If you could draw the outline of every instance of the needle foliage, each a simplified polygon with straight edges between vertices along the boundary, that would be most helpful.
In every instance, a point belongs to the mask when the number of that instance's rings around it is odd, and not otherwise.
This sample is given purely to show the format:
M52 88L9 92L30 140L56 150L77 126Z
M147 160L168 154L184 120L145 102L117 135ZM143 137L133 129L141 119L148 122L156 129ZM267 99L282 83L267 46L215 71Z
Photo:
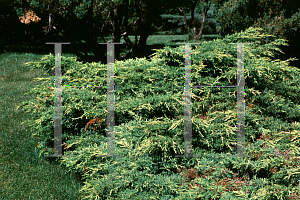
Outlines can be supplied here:
M244 45L245 93L245 154L251 157L228 157L236 153L236 119L237 115L236 88L196 88L192 90L192 136L193 154L202 156L198 158L178 158L174 155L184 153L184 98L185 48L183 44L174 49L168 46L161 50L157 50L150 60L143 58L115 62L115 151L115 155L124 155L124 157L96 157L106 154L106 124L104 120L100 128L93 132L89 130L85 132L84 128L88 121L99 116L106 118L107 108L106 88L64 87L62 91L63 103L63 137L68 157L61 158L60 162L71 170L81 173L85 184L80 191L86 199L241 199L294 199L300 192L298 182L300 178L299 157L299 130L300 70L289 65L289 60L283 61L271 59L276 53L280 52L279 45L286 45L285 41L266 34L264 30L250 27L246 31L227 36L223 39L204 42L192 49L192 85L236 85L237 63L237 46L228 43L253 43ZM41 138L39 155L52 154L54 131L54 86L48 82L30 91L38 97L28 102L23 102L20 106L32 114L32 120L25 122L31 125L34 133ZM62 74L63 86L106 85L107 66L100 63L78 63L75 58L62 58ZM34 68L42 67L48 71L50 76L55 66L54 55L46 55L40 62L28 64ZM48 81L54 78L49 76Z

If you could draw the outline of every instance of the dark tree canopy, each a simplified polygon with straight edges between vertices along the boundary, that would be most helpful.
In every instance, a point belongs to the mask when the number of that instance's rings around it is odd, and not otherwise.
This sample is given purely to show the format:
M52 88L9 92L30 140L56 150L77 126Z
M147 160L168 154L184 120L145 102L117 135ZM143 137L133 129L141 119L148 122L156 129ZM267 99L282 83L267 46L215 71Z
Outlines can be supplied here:
M265 29L268 33L274 35L279 38L283 38L288 40L289 46L287 47L281 47L286 54L283 58L295 57L295 56L299 58L299 54L297 49L300 43L299 36L300 36L299 32L300 24L299 25L300 17L300 1L288 0L285 1L281 0L250 0L252 1L244 0L232 0L225 2L221 5L217 13L217 17L221 25L217 29L221 34L223 36L235 33L242 31L251 26ZM294 63L300 63L294 61Z
M103 36L112 36L111 42L119 42L122 37L124 38L126 45L129 50L128 54L124 55L123 59L136 55L146 49L146 41L149 36L159 29L162 14L174 12L184 17L184 22L180 25L184 32L189 34L192 39L200 40L205 31L205 25L212 25L207 12L211 4L215 6L214 16L219 24L216 30L223 36L241 31L251 26L265 28L272 34L278 37L282 37L289 40L290 45L289 49L294 49L293 53L299 44L299 25L300 15L298 10L300 3L292 0L283 1L281 0L255 0L251 1L245 0L203 0L199 1L193 0L168 0L164 1L158 0L117 0L113 1L101 0L80 0L76 1L64 0L16 0L12 1L2 1L4 10L3 13L8 11L13 15L21 16L25 11L30 9L39 16L42 20L36 24L32 23L28 26L17 25L22 29L26 28L31 34L31 39L34 37L33 41L40 41L39 45L43 44L47 41L70 41L73 45L74 54L82 58L100 59L104 64L106 61L106 49L105 45L98 45L97 42L106 42ZM120 45L116 45L116 59L119 55ZM128 35L135 35L135 42L129 39ZM186 15L191 12L191 19ZM94 56L87 55L90 51ZM100 37L103 41L96 41ZM2 23L8 23L5 19ZM136 35L140 35L139 41ZM44 33L42 27L45 27ZM15 12L11 9L14 8Z

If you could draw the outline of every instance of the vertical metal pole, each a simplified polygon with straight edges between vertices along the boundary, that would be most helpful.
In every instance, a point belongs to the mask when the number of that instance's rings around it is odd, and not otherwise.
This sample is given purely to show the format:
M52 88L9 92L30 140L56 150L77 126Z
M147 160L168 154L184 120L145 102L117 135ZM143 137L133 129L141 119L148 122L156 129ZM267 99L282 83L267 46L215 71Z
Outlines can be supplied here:
M245 95L244 86L245 88L244 67L244 53L243 48L244 50L244 44L249 44L247 43L229 43L232 44L237 44L237 154L229 157L252 157L250 156L246 156L245 153L245 104L244 99Z
M114 52L114 45L117 44L124 44L122 43L98 43L101 44L106 44L107 46L107 121L106 119L107 125L107 130L106 134L107 138L107 147L108 151L107 155L101 155L97 157L122 157L125 155L115 155L115 138L114 127L115 123L114 114L114 91L115 87L114 76L114 59L115 61Z
M191 44L201 44L199 43L176 43L179 44L185 44L185 81L184 98L185 96L184 103L184 151L184 155L175 155L175 157L202 157L193 155L192 150L192 112L191 91Z
M54 71L55 79L55 104L54 111L55 109L54 122L54 155L47 155L44 157L70 157L70 155L66 156L62 156L62 106L61 99L62 89L61 68L61 60L62 44L71 44L69 43L62 43L57 42L53 43L45 43L48 44L54 44L55 66L55 73Z

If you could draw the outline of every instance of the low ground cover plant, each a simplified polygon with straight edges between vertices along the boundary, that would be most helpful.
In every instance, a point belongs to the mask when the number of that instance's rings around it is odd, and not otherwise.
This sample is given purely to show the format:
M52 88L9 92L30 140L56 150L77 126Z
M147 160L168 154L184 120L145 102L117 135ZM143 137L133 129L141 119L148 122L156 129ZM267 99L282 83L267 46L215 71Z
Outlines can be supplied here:
M201 155L201 158L178 158L174 155L184 153L184 99L185 45L175 48L167 47L158 51L148 61L144 58L115 62L115 154L125 157L96 157L107 154L106 123L107 104L106 91L107 66L100 63L80 63L74 58L62 58L62 74L63 86L83 86L71 88L64 87L62 91L63 119L63 137L65 148L69 150L64 154L73 156L59 159L60 163L72 170L81 173L84 185L81 192L86 199L248 199L295 199L300 192L298 183L300 179L299 156L299 98L299 69L290 66L288 61L272 60L272 56L280 51L278 45L286 45L285 41L265 34L265 30L251 27L246 31L196 45L192 50L192 85L236 85L237 63L237 47L228 43L253 43L244 47L245 89L245 133L246 153L250 158L228 157L236 153L236 88L204 88L192 90L193 155ZM54 87L48 83L33 89L31 93L36 94L38 98L19 104L22 108L32 113L32 120L25 121L32 127L33 134L41 139L39 146L41 156L53 154L54 108ZM40 62L28 63L32 68L44 68L51 75L55 66L55 57L51 54L44 57ZM84 128L89 121L101 117L102 121L101 126L92 130ZM84 88L88 85L101 87Z

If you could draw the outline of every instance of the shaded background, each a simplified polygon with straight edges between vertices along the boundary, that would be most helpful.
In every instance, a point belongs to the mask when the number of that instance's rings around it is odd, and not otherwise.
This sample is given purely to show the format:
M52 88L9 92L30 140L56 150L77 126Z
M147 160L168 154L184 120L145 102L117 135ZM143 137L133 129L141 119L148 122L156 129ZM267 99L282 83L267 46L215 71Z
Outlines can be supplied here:
M121 37L125 40L124 45L115 45L116 60L122 60L130 58L148 56L153 53L152 48L162 48L166 44L147 45L147 38L151 35L189 35L189 40L202 41L202 35L216 34L220 37L242 31L251 26L264 28L277 37L288 39L290 47L280 46L285 53L274 57L283 60L292 57L299 57L299 42L300 1L287 0L283 2L279 0L254 0L250 2L246 0L229 1L221 0L206 1L186 0L161 1L157 0L152 1L146 0L139 1L131 0L106 1L91 0L87 1L49 0L39 1L35 0L17 1L0 0L0 53L13 51L45 54L54 53L54 45L46 45L45 42L71 42L71 45L63 45L63 52L75 54L82 62L101 62L106 63L106 45L97 45L97 42L120 42ZM202 29L200 38L193 36L193 27L197 28L196 35ZM139 35L139 40L129 40L126 36L134 35L136 39ZM291 65L299 67L300 61L292 61ZM201 28L203 19L205 22ZM123 56L119 55L122 51Z

